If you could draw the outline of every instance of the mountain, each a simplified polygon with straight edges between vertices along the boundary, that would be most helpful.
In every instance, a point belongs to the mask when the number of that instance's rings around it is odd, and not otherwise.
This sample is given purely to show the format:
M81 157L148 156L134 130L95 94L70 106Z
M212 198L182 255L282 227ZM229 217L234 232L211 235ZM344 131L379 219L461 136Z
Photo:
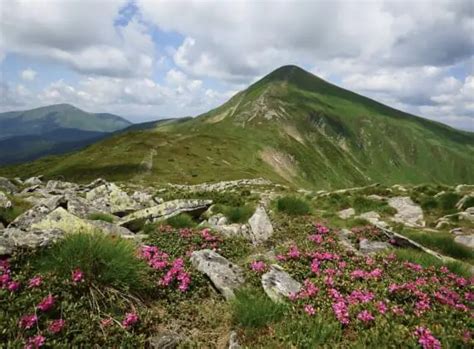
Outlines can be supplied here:
M104 113L97 114L89 113L68 104L59 104L23 111L17 111L0 113L0 139L3 139L15 136L30 135L39 135L61 128L73 129L85 131L104 132L112 132L130 126L130 122L116 115Z
M59 104L25 111L6 112L0 114L0 165L19 163L36 159L43 156L67 153L84 147L106 137L115 131L128 127L131 123L116 115L102 113L98 114L87 113L71 105L65 104Z
M15 167L3 168L0 172L8 176L42 174L51 177L60 175L73 180L86 181L100 176L115 180L137 179L153 182L193 183L254 177L263 177L286 184L311 188L338 188L377 182L386 184L435 182L448 184L459 183L474 183L474 134L454 129L445 125L405 113L329 83L295 66L285 66L276 70L233 97L221 106L195 118L183 122L158 125L151 129L134 131L116 135L71 155L49 158Z

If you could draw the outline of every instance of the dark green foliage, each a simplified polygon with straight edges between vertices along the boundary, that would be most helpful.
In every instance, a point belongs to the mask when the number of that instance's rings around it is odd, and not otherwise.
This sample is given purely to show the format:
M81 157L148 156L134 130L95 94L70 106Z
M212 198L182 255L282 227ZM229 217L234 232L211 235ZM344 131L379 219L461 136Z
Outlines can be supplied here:
M167 223L174 228L179 228L194 227L196 224L193 219L189 214L182 213L182 214L177 215L168 219L167 218Z
M466 209L470 207L474 207L474 196L471 196L467 198L466 201L465 200L462 206L462 209Z
M111 223L113 223L114 219L115 218L111 215L104 213L93 213L86 217L90 220L99 220Z
M456 203L461 199L460 195L456 193L450 192L446 193L441 194L438 199L440 204L441 209L442 209L446 212L450 211L455 210Z
M217 205L214 211L222 213L226 216L231 223L243 223L247 222L254 212L255 208L251 205L237 206L238 207L231 206Z
M44 253L36 263L39 269L46 272L53 272L64 278L69 278L73 270L78 268L82 270L87 280L100 287L109 287L124 291L139 292L147 286L147 277L148 267L142 260L137 257L136 246L131 242L118 237L111 236L100 233L78 233L69 235Z
M310 213L310 207L308 203L304 200L295 196L287 196L277 199L277 207L278 211L285 213L289 215L306 215Z
M280 303L276 303L271 300L261 291L250 289L244 289L236 292L236 297L232 302L233 320L235 323L247 328L258 328L263 327L271 323L281 320L288 308L287 305Z
M436 201L436 198L429 196L423 196L419 201L420 205L424 211L430 211L438 208L439 207L439 203L437 199Z

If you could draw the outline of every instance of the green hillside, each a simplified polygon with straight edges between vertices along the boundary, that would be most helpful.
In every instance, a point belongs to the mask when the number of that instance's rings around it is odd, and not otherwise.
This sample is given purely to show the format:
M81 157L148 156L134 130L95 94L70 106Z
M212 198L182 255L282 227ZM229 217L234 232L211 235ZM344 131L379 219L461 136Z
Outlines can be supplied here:
M151 130L135 131L117 135L88 147L81 151L67 156L46 158L32 163L0 169L0 174L8 176L42 174L50 177L61 176L74 180L85 181L101 176L113 180L141 180L147 182L195 183L248 177L264 177L278 182L312 188L334 188L378 182L389 184L434 182L450 184L457 183L474 183L474 134L453 129L447 126L399 111L331 84L295 66L286 66L278 69L236 95L225 104L196 118L179 123L162 124Z

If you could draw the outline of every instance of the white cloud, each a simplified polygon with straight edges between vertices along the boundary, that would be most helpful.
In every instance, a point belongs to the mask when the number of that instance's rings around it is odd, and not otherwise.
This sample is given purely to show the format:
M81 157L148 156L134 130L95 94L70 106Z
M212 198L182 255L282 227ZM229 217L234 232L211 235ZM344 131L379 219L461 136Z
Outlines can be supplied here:
M37 74L38 73L34 70L30 68L26 68L28 69L23 70L20 75L21 75L21 78L26 81L33 81L35 78Z

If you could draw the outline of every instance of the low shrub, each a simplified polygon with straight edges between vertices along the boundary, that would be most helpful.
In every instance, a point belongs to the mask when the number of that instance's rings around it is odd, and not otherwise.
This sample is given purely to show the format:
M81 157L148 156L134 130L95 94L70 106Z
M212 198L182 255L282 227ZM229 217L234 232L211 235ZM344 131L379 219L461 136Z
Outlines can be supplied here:
M87 216L89 217L86 217L90 220L99 220L104 221L109 223L113 223L114 219L114 216L104 213L93 213Z
M304 200L295 196L285 196L277 199L277 207L278 211L291 215L306 215L310 213L310 207L308 203Z
M459 194L451 192L441 194L438 199L439 203L441 209L446 212L450 212L456 209L456 204L461 198Z
M438 208L439 204L438 200L436 200L436 198L429 196L424 196L420 198L419 203L420 205L424 211L430 211Z
M147 286L147 278L148 266L136 256L136 247L131 241L97 232L95 233L81 233L71 234L48 250L44 252L37 262L38 269L45 272L53 272L61 277L68 278L74 270L79 269L84 273L86 279L98 286L109 287L124 291L139 292Z
M232 301L233 321L237 324L250 328L258 328L263 327L271 323L281 320L288 308L287 305L280 303L276 303L269 299L262 291L258 291L254 289L244 289L236 291L236 298Z
M225 216L228 218L231 223L242 223L247 222L254 212L254 208L248 205L244 206L236 207L227 207L224 211Z
M168 219L167 220L167 224L168 224L174 228L184 228L197 226L193 219L189 214L183 213L178 215L177 215Z

